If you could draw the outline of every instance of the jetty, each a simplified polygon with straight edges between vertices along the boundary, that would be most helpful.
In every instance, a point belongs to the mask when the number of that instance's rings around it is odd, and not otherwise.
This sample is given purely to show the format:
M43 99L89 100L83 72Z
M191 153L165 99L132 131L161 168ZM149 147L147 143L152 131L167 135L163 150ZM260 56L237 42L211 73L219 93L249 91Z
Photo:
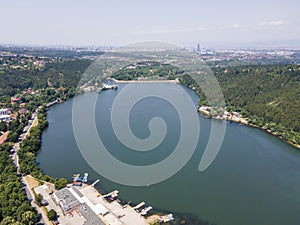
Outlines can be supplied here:
M146 215L149 211L153 209L151 206L147 206L149 207L145 207L144 210L143 208L140 214L142 215Z
M140 208L145 205L145 202L142 202L140 203L134 207L133 206L133 210L134 208L135 210Z
M109 197L114 198L118 196L119 191L117 190L115 190L105 195L102 195L103 198L107 197L111 196Z
M99 179L95 181L91 186L94 187L100 180Z

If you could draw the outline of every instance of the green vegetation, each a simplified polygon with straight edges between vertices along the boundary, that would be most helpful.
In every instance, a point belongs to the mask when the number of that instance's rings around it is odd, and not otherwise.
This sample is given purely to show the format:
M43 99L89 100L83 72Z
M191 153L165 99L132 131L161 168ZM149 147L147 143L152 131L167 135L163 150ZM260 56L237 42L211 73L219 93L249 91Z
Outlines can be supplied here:
M88 60L78 59L58 59L53 62L48 63L41 69L19 70L13 70L6 68L0 76L0 101L5 102L10 102L7 98L12 96L18 93L22 90L29 88L38 89L42 89L48 87L58 88L61 87L77 87L80 80L81 76L88 67L92 61Z
M57 216L57 212L54 210L52 209L47 212L47 217L50 219L48 220L52 220L56 219Z
M6 132L8 128L6 124L7 123L5 123L2 121L0 121L0 131L5 132Z
M138 78L143 78L148 79L146 78L157 79L174 79L174 76L177 76L183 74L183 71L175 67L168 64L163 64L155 62L150 61L148 62L138 63L134 65L128 66L128 67L118 71L111 76L113 78L120 80L135 80Z
M56 189L60 189L66 186L68 180L61 178L52 178L44 174L35 161L37 152L40 148L42 131L48 126L45 103L56 101L62 102L74 96L77 85L83 73L91 62L90 60L76 59L59 59L47 60L45 66L34 67L33 61L37 59L16 56L16 57L6 57L4 63L0 65L1 69L0 78L0 102L3 107L11 107L16 117L10 123L0 122L0 132L10 131L6 142L0 146L0 225L10 225L14 224L23 225L37 224L38 216L36 209L32 207L26 196L23 186L11 159L9 153L12 147L8 142L17 142L34 111L41 105L38 115L38 125L30 130L30 135L20 144L20 148L18 152L20 167L20 172L24 174L29 174L41 180L54 183ZM21 103L11 104L11 96L18 97ZM49 211L49 218L56 218L56 212ZM29 93L22 92L30 87L33 92ZM19 62L21 59L25 61L25 65ZM22 114L18 111L23 109Z
M40 194L35 195L35 202L40 208L42 206L42 202L43 198L42 194L38 193Z
M215 65L212 70L220 85L224 95L227 109L230 112L235 111L240 113L249 120L249 123L263 128L281 137L291 143L300 145L300 67L297 65L241 65L227 66L224 62L219 66ZM207 103L205 96L199 87L191 77L179 69L169 65L165 65L152 62L148 62L145 66L145 63L135 65L135 69L131 69L125 68L115 73L112 77L121 80L135 80L140 77L147 78L157 78L157 75L165 79L174 79L175 76L180 76L180 83L191 88L200 96L199 106Z
M27 199L25 191L23 190L21 181L19 177L17 176L16 169L9 157L9 151L12 147L7 144L2 144L4 145L0 145L0 222L1 225L10 225L14 224L23 225L31 225L36 223L38 219L38 214L35 208L31 207L30 203Z
M276 135L280 136L291 143L300 145L300 117L299 113L300 109L300 67L296 65L273 65L263 66L257 65L255 66L240 66L224 68L213 68L213 71L220 85L224 95L228 111L235 111L239 112L248 119L251 124L256 125L270 131ZM189 76L185 76L180 79L182 84L193 88L200 96L199 105L207 104L205 97L201 91Z
M15 46L13 47L8 47L0 46L0 51L9 52L10 52L14 54L24 55L22 54L29 55L36 57L53 57L58 58L56 57L71 58L77 58L91 56L98 56L103 54L103 52L99 51L100 50L94 51L88 51L80 49L80 51L71 50L57 49L52 49L54 48L49 49L44 47L38 48L39 47L31 48L27 48Z
M17 113L16 119L8 124L0 122L0 132L9 130L8 141L16 142L37 107L42 106L38 113L38 125L30 130L30 135L21 143L19 153L20 173L29 174L42 181L54 183L57 190L65 187L68 181L62 178L53 178L45 175L36 163L36 154L40 148L42 131L48 127L46 103L57 101L64 101L73 96L82 74L90 64L91 60L70 58L48 60L44 67L30 67L26 70L22 69L11 69L17 61L13 60L10 66L0 71L0 101L4 107L12 107L14 112L24 108L29 111L23 114ZM240 63L230 63L223 62L221 67L219 61L212 69L223 91L226 103L227 110L240 112L243 116L248 118L250 123L266 129L292 143L300 145L300 67L296 65L240 65ZM37 220L37 212L26 199L26 194L22 189L22 184L9 157L10 145L6 143L0 146L0 224L18 224L22 225L35 224ZM200 97L199 105L208 104L200 89L189 75L177 68L169 65L152 62L134 64L115 73L111 77L122 80L135 80L139 78L148 79L173 79L179 76L181 84L192 88ZM10 98L14 95L20 99L23 105L10 103ZM21 93L27 88L31 88L36 92L32 94ZM48 216L52 218L56 218L56 212L49 211Z
M19 109L26 108L27 112L24 114L17 113L16 119L7 124L3 122L0 122L0 127L1 131L9 130L7 142L17 142L24 129L36 108L43 105L38 114L38 125L30 130L30 135L21 143L19 153L20 172L24 174L30 174L38 179L54 183L56 188L60 189L65 186L69 182L65 179L61 178L54 178L44 175L42 171L35 161L36 155L40 147L42 131L49 125L46 116L46 110L45 103L51 102L57 100L64 101L73 96L74 96L76 88L71 86L70 87L66 85L66 87L57 89L53 87L49 87L41 89L35 94L20 94L18 88L13 87L14 91L18 92L18 96L23 104L23 107L18 104L10 105L10 96L1 96L7 103L6 107L12 107L14 112L18 112ZM37 222L37 213L34 208L31 207L29 202L27 200L26 194L22 189L22 185L20 181L15 168L8 154L12 147L6 143L1 145L0 158L0 168L2 172L0 176L0 188L1 192L0 197L1 201L0 212L0 225L5 224L21 224L19 225L34 224ZM60 86L60 84L53 82L56 85ZM3 79L0 75L0 80Z
M30 132L30 136L25 139L21 144L18 152L20 165L20 172L23 174L29 174L38 179L49 182L54 183L56 189L60 189L66 186L68 182L65 178L52 178L46 175L44 175L40 167L35 162L37 152L40 148L42 131L48 126L48 122L46 116L47 115L46 108L42 107L39 111L38 115L38 119L39 123L36 127L31 128Z

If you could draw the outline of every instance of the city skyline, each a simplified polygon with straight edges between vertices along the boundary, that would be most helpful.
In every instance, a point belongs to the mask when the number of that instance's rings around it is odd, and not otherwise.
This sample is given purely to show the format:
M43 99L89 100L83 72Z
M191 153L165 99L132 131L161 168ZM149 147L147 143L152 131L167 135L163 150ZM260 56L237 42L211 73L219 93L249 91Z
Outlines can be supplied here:
M139 1L135 0L125 1L87 1L83 2L71 1L61 1L41 2L36 0L20 1L16 0L8 1L1 0L0 19L4 21L0 34L0 43L24 45L54 45L115 46L137 41L150 40L157 40L176 43L183 45L195 46L199 43L208 47L227 45L233 45L237 46L249 43L263 43L267 42L280 45L285 44L300 45L300 23L296 13L300 5L297 0L275 1L266 0L242 1L231 0L224 2L219 0L208 2L194 0L185 2L181 1Z

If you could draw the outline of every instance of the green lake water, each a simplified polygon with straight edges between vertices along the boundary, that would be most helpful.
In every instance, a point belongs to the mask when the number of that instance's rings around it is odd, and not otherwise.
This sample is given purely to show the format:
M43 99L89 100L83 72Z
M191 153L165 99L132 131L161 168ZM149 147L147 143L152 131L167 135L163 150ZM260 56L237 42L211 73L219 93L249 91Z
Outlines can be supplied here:
M141 187L133 187L118 184L104 178L98 174L86 163L77 147L72 128L72 98L65 103L53 106L48 112L49 127L44 131L42 138L42 146L37 158L43 171L49 176L71 178L74 173L81 173L88 172L90 181L100 179L99 188L106 191L119 190L121 199L135 203L143 201L154 208L176 213L191 214L211 223L222 225L300 225L300 151L261 130L229 122L212 120L199 115L199 120L201 131L198 146L192 158L181 171L166 181L149 186ZM122 145L115 136L111 125L110 116L112 104L115 98L125 84L120 84L118 90L110 90L99 93L86 93L78 97L88 102L92 95L100 95L95 109L95 121L97 125L97 129L102 141L115 157L124 162L135 165L148 165L159 161L171 154L178 140L180 133L180 126L179 117L174 107L164 100L153 97L146 98L135 105L131 112L130 119L131 130L140 138L146 138L149 134L148 123L151 118L159 116L164 119L168 127L166 138L155 151L144 155L138 154ZM211 166L203 172L198 172L198 166L209 137L211 123L227 123L226 134L219 154ZM191 90L184 88L191 97L196 105L198 98ZM161 83L167 92L174 84L170 83ZM155 176L155 174L145 174L145 176Z

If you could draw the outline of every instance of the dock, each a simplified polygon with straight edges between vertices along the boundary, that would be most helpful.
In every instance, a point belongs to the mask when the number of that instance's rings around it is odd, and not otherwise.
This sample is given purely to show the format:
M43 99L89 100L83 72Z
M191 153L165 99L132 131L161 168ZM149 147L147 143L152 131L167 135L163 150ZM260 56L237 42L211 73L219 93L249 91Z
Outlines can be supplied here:
M133 210L134 208L135 210L140 208L145 205L145 202L142 202L140 203L134 207L133 206Z
M91 186L94 187L100 180L99 179L95 181Z
M145 208L141 211L141 213L140 214L144 216L145 215L151 210L154 209L150 206L149 206Z
M103 198L110 196L110 197L114 198L118 196L119 191L117 190L115 190L105 195L102 195Z

